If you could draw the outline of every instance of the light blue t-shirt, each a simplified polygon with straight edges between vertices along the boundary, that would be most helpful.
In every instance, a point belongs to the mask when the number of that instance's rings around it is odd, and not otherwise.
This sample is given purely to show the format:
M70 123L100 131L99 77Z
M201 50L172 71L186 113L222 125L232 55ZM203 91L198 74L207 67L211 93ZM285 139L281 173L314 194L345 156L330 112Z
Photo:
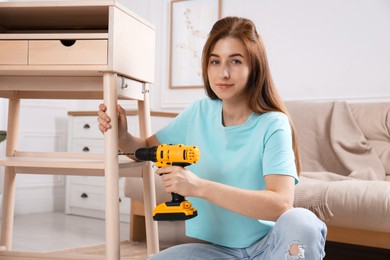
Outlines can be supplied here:
M243 125L224 127L222 123L222 102L218 100L212 100L208 98L204 98L197 101L177 116L169 125L157 132L156 136L160 143L194 145L198 146L200 150L200 162L187 167L201 178L248 190L265 190L264 174L280 174L293 176L298 183L292 144L291 130L287 116L279 112L270 112L260 115L253 112ZM273 226L274 222L255 219L244 216L222 208L202 199L190 197L188 199L198 211L198 216L186 221L186 235L228 247L239 248L247 247L268 234Z

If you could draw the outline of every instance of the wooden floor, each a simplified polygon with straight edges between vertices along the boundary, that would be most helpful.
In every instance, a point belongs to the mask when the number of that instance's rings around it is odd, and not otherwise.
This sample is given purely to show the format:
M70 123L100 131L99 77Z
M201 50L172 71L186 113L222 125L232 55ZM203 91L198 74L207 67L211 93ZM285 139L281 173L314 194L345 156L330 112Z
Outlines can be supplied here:
M102 220L64 214L59 212L45 213L22 215L15 216L14 231L13 249L17 251L44 252L103 244L105 243L104 230L104 221ZM390 259L390 250L385 250L348 245L328 242L326 246L326 255L325 260L386 260ZM121 223L121 241L129 239L129 224L125 223Z
M330 242L326 242L326 255L325 260L390 260L390 250L359 246Z
M14 225L14 229L13 250L20 251L43 252L80 247L103 244L105 243L105 228L103 220L91 218L69 215L59 212L45 213L21 215L15 216ZM121 223L121 241L129 239L129 224L125 223Z

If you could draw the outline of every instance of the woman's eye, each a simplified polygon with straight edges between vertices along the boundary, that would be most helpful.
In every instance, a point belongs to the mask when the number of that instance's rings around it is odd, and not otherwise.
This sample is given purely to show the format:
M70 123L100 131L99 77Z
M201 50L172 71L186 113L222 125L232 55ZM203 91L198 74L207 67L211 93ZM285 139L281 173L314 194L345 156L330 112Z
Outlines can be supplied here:
M237 59L235 59L231 61L233 62L231 63L236 64L241 64L241 61Z
M219 64L219 61L215 60L211 60L210 63L210 64L214 65Z

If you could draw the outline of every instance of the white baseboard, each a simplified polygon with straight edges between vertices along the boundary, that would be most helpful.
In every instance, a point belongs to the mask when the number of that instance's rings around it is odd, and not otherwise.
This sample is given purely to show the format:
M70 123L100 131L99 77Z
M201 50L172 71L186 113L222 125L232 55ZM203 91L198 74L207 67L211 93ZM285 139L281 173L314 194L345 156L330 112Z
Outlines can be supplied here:
M52 198L47 197L49 198L34 199L30 199L16 200L15 203L15 215L24 214L30 214L48 212L60 211L64 211L65 198L58 198L50 197Z

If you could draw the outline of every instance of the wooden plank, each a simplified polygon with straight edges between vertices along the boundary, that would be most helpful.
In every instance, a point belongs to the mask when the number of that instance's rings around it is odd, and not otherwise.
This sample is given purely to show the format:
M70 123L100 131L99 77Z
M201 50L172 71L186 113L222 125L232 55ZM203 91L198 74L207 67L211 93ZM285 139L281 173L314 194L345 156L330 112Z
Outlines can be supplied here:
M142 241L146 239L145 220L144 205L142 201L132 199L131 201L130 220L130 240L133 241Z
M79 99L88 100L86 99L93 100L101 100L103 96L101 92L97 91L57 91L53 92L49 91L16 91L10 96L15 96L21 99L70 99L75 100ZM5 96L9 95L10 92L0 92L0 96Z
M28 41L22 40L24 41L6 40L0 40L0 64L6 65L5 64L11 65L20 64L27 64L28 48Z
M1 91L16 91L43 92L76 92L83 91L81 92L97 91L102 92L103 86L103 82L101 77L94 76L88 77L80 77L76 76L74 77L40 76L42 77L36 76L5 76L0 78L0 85Z
M55 152L23 152L17 151L11 156L0 158L0 165L8 167L16 167L15 172L28 174L29 173L59 175L77 175L98 176L104 176L103 172L105 168L103 154L85 153ZM136 168L145 165L145 162L136 162L126 156L119 156L119 168L121 171L121 176L129 177L140 176L139 171L131 171L131 168Z
M328 231L327 240L330 241L342 243L372 247L387 249L390 249L390 233L374 231L358 229L347 228L334 226L328 226Z
M93 260L101 260L105 259L104 256L99 257L97 256L92 256L70 255L64 255L49 253L26 252L11 251L0 251L0 256L1 260Z
M48 169L54 168L67 169L69 170L74 169L80 169L102 170L105 168L104 161L95 159L96 160L80 159L75 159L71 158L67 159L43 157L42 158L32 157L2 157L0 160L0 165L7 167L33 168ZM136 162L131 162L130 159L122 159L125 158L121 156L121 160L118 162L121 164L121 168L128 168L142 166L138 165L131 166L132 164L136 164ZM28 169L23 172L28 172ZM130 167L124 167L128 165Z
M58 30L71 29L75 30L80 29L108 29L108 6L114 4L114 1L58 1L43 2L27 1L25 2L10 2L0 3L0 24L3 26L6 33L17 33L19 30L32 32L46 30Z
M107 65L33 65L0 65L0 76L62 76L67 76L71 77L82 76L102 76L103 71L107 71Z
M68 111L68 115L73 116L96 116L98 115L98 111ZM151 111L151 116L162 117L171 117L173 118L177 116L178 114L177 112L173 112L157 111ZM138 115L138 111L136 110L126 110L126 115L129 116L134 116Z
M115 0L98 0L92 1L94 0L84 1L56 1L54 4L53 1L46 1L42 0L44 1L29 1L11 2L7 2L1 3L0 8L0 9L10 7L17 8L32 7L36 7L33 9L38 11L36 12L39 12L39 7L72 7L93 6L106 6L113 5L115 4Z
M32 174L55 175L60 175L79 176L102 177L104 177L104 169L77 169L55 168L40 168L34 167L36 168L28 167L15 167L15 172L19 174ZM142 177L142 172L137 168L142 166L146 163L142 162L139 162L131 164L119 164L119 177Z
M56 32L52 33L26 33L1 34L0 35L0 39L9 40L48 40L59 39L57 40L68 39L108 39L108 33L106 32L97 33L94 31L89 31L83 30L85 31L79 31L76 33L67 32L61 33Z
M114 6L110 7L109 36L109 69L134 79L151 83L154 82L155 46L155 30L146 26L138 20L128 15L118 8Z

